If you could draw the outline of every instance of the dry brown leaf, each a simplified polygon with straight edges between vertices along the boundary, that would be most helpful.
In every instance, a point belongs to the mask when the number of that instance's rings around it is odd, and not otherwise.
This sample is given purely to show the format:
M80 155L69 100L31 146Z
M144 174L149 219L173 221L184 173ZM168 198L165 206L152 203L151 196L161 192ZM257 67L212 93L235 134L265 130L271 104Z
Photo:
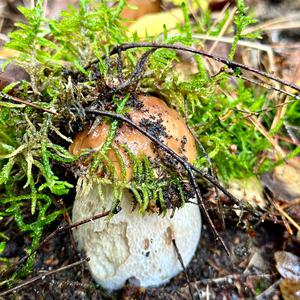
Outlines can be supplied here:
M289 279L285 279L280 282L280 288L282 296L284 300L299 300L300 298L300 282L297 282Z
M8 64L4 72L0 72L0 91L5 87L10 84L14 82L23 80L30 81L30 77L28 73L21 67L17 65L11 63L9 64Z
M136 20L145 15L149 14L153 14L158 12L161 11L161 1L159 0L127 0L127 5L130 5L124 8L121 14L121 17L125 18L126 20L125 24L128 25L132 24L132 21Z
M256 207L258 206L262 208L265 207L265 202L263 194L263 188L260 182L257 178L257 177L254 176L249 178L243 179L239 179L231 180L229 184L228 185L228 191L232 193L236 198L240 199L245 202L250 204L251 206Z
M154 14L146 15L140 18L134 23L129 27L129 33L133 34L133 33L137 32L140 37L146 36L146 32L150 36L154 36L159 34L163 32L164 24L168 30L169 29L175 28L178 23L183 22L183 14L181 8L178 8L167 11Z
M281 200L286 201L290 201L300 197L300 157L295 157L295 158L288 160L286 164L281 165L275 168L272 175L270 174L265 174L260 177L264 185L268 187L269 190L274 194L275 198L279 198Z
M276 267L278 271L283 278L292 280L297 282L300 283L300 258L297 256L289 252L283 251L276 251L274 255L276 263Z

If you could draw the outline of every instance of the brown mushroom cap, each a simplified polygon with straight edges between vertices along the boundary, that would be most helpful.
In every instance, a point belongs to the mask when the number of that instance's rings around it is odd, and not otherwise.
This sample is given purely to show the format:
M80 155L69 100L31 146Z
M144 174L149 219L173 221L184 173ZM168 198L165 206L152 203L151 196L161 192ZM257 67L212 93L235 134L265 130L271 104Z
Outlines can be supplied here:
M186 158L189 162L193 162L197 156L195 141L184 121L176 111L168 106L164 101L156 97L150 96L139 96L137 100L141 102L141 108L133 108L128 114L132 121L142 127L165 144L180 156ZM155 147L151 141L140 132L124 123L117 131L115 138L111 146L115 149L119 151L125 163L126 169L126 180L129 181L132 177L133 172L130 159L123 145L126 145L135 156L146 155L150 160L158 158L158 151L155 151ZM86 128L76 136L70 148L70 152L74 155L79 155L84 149L99 150L105 142L108 135L110 126L104 122L90 133L90 128ZM108 150L107 155L113 163L119 178L121 178L121 167L114 150Z

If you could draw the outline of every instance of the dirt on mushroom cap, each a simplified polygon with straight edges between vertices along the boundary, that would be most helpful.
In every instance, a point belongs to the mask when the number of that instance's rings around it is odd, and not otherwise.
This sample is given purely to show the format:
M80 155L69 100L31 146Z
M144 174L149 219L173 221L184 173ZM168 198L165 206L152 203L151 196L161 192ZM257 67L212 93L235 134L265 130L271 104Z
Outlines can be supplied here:
M135 123L138 124L166 144L170 148L179 155L186 158L189 162L193 162L197 156L195 140L180 115L173 109L167 106L165 102L157 97L149 96L139 96L138 99L142 105L134 108L128 113L128 117ZM131 162L124 148L124 145L129 148L132 153L137 156L141 155L145 155L151 160L158 160L162 159L160 151L156 149L151 141L141 133L127 125L123 124L118 128L115 139L112 143L112 147L118 150L124 160L126 168L126 180L128 181L132 178L133 172ZM70 147L70 152L75 155L79 155L84 149L96 150L100 150L102 146L105 142L108 136L110 126L106 123L102 123L93 130L89 127L80 132L75 138L73 143ZM108 150L107 155L109 159L113 162L117 174L121 179L121 167L114 150Z

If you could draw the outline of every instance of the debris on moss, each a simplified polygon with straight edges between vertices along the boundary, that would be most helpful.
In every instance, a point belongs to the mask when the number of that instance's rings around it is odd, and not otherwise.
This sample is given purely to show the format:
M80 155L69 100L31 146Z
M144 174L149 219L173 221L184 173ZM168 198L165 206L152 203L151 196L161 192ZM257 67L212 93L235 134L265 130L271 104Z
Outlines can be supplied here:
M110 149L120 122L85 114L86 107L126 114L130 109L139 107L138 94L160 95L183 116L187 115L187 122L205 149L217 172L224 182L234 178L246 178L270 170L275 164L299 153L299 147L286 142L278 144L285 156L274 156L274 144L247 117L261 111L259 123L261 127L270 128L277 110L270 100L266 90L247 87L242 79L232 80L232 74L225 70L214 76L209 76L199 55L194 55L199 72L183 78L174 67L180 60L180 53L174 50L163 49L147 52L140 49L131 49L121 54L111 56L110 52L114 46L124 43L141 41L137 34L127 35L120 14L125 5L125 0L118 1L117 7L111 7L102 1L90 0L80 0L78 9L72 8L62 13L60 19L48 20L43 15L43 1L39 0L33 9L19 8L27 20L26 24L16 24L17 30L10 34L10 42L5 46L18 51L19 55L12 59L12 63L22 67L31 78L9 84L0 92L0 201L2 208L0 218L13 218L20 230L29 234L33 241L28 253L38 245L45 227L62 213L52 204L60 197L65 197L76 187L72 169L88 153L82 153L78 156L70 154L68 148L75 134L86 126L94 127L105 121L110 127L108 138L99 152L94 153L92 167L87 172L87 180L93 177L93 172L104 170L107 175L101 183L114 184L115 206L118 205L122 189L129 188L134 195L141 212L145 212L148 207L152 209L153 198L162 211L169 206L180 207L190 192L182 177L176 170L165 167L167 176L158 181L153 174L153 162L146 157L136 157L125 148L134 164L134 175L129 184L119 179L105 152ZM179 27L175 36L165 29L162 35L146 38L146 40L172 44L195 45L200 44L192 35L206 29L207 21L195 25L190 23L187 6L182 5L184 25ZM249 36L243 36L242 32L247 25L253 23L253 19L245 15L244 1L240 0L235 22L238 28L229 57L233 58L238 40ZM299 124L300 112L296 102L287 103L286 114L273 130L272 135L285 133L284 124ZM142 126L152 128L150 132L155 135L165 135L162 125L142 121ZM195 166L206 169L211 167L200 148ZM29 270L34 260L32 255L22 272L15 273L14 278ZM0 254L9 238L0 234ZM234 70L234 75L238 77L238 70ZM170 199L170 193L178 196ZM216 33L219 28L210 28ZM113 149L119 159L118 151ZM24 219L29 214L33 217ZM184 139L181 144L184 150Z

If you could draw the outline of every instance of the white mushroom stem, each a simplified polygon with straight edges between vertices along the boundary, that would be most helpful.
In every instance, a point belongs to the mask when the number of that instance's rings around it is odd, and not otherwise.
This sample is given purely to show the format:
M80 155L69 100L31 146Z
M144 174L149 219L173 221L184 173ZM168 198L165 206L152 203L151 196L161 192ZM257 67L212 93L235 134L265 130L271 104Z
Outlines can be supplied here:
M101 219L82 225L74 230L74 237L78 244L79 250L83 250L90 259L88 265L94 280L106 289L113 290L121 288L129 277L136 277L143 287L157 286L167 282L182 270L179 260L172 241L174 239L181 255L185 266L190 262L196 250L199 241L201 230L201 216L197 205L186 203L183 208L176 209L174 216L171 218L171 210L164 216L151 213L140 214L136 208L133 212L133 198L129 191L125 190L121 204L122 210L111 218L109 224L106 219ZM76 222L82 220L111 208L113 199L112 186L102 186L104 202L99 199L99 185L95 182L89 192L84 195L78 193L74 202L72 222Z

